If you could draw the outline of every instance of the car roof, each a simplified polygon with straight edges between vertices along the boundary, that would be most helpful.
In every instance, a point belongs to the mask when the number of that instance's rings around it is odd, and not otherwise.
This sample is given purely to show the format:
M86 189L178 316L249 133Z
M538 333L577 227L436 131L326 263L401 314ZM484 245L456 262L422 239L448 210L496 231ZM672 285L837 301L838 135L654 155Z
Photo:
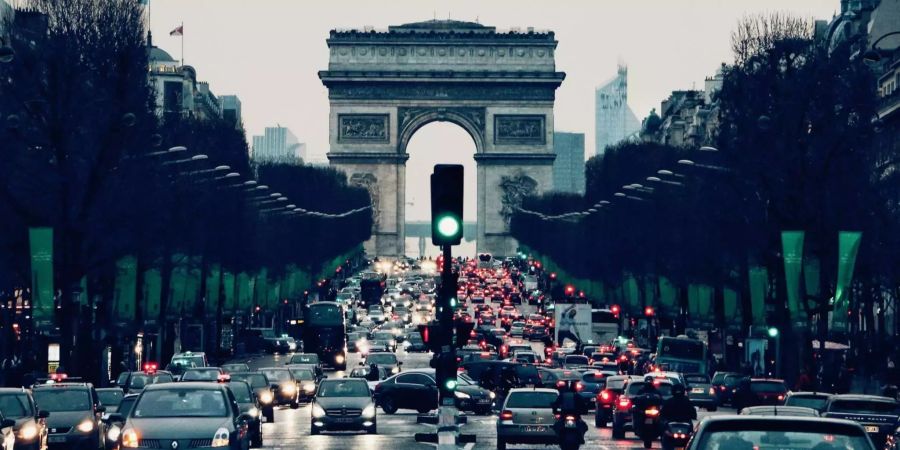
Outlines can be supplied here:
M0 387L0 393L28 393L28 391L23 387Z
M152 390L181 390L192 389L215 390L222 390L225 385L220 383L200 382L179 382L177 383L173 383L151 384L144 389L145 392Z
M508 395L515 393L539 392L546 393L554 393L558 395L559 391L555 389L545 388L513 388L508 391Z
M836 394L830 396L830 401L847 400L870 401L876 402L891 403L898 403L898 400L888 397L871 395L855 394Z
M32 386L32 390L39 389L45 389L52 388L56 389L63 388L76 388L89 389L93 386L89 383L83 382L62 382L60 383L55 383L39 384Z
M790 424L792 429L798 426L803 426L819 428L829 432L838 431L844 431L836 427L843 427L847 430L851 429L859 434L859 436L865 436L865 431L857 422L841 419L835 419L820 417L782 416L721 415L717 416L708 416L702 420L698 427L696 435L703 433L706 429L719 427L731 423L736 429L746 429L747 425L756 424L773 424L786 423Z

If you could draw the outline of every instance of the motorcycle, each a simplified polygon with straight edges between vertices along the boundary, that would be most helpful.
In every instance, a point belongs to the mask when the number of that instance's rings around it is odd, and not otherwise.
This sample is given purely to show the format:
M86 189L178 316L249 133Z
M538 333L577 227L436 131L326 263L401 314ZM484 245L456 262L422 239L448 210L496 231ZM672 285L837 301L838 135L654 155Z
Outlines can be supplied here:
M663 450L684 450L693 432L693 428L691 423L681 422L670 422L665 425L665 430L662 436L661 442Z
M655 405L651 405L638 410L634 414L634 421L633 426L635 435L643 441L644 448L648 449L652 447L652 442L661 435L660 416L660 407Z
M572 415L567 415L563 420L562 426L559 432L559 443L561 450L578 450L580 447L583 441L584 430L579 427L579 421L577 417Z

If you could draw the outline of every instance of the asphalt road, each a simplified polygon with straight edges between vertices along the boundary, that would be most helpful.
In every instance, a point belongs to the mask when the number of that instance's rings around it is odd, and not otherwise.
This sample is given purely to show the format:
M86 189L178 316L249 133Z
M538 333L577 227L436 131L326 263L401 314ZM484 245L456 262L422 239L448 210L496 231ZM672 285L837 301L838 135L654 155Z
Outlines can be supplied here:
M429 432L429 425L416 424L417 412L410 410L402 410L391 416L378 409L378 435L368 435L361 433L332 433L310 437L310 409L308 405L303 405L295 410L285 407L275 410L275 423L263 423L264 447L274 449L312 448L318 450L334 449L381 450L430 449L434 446L414 442L414 433ZM628 433L626 439L616 440L611 437L609 428L598 429L593 427L593 415L585 415L584 420L591 426L585 437L588 444L582 448L599 449L643 449L642 443ZM496 449L496 415L484 416L470 416L460 432L477 435L477 444L468 444L467 449ZM284 355L257 355L237 362L246 362L253 368L283 365L290 356ZM398 355L405 369L429 367L430 354L408 353L398 350ZM734 413L728 408L720 408L717 413L699 412L700 419L710 414L723 414ZM358 354L350 354L347 367L356 367L359 362ZM543 448L549 447L521 445L510 447L518 449ZM329 378L343 377L343 372L326 372ZM536 351L543 351L541 343L531 343ZM660 448L657 440L654 448Z

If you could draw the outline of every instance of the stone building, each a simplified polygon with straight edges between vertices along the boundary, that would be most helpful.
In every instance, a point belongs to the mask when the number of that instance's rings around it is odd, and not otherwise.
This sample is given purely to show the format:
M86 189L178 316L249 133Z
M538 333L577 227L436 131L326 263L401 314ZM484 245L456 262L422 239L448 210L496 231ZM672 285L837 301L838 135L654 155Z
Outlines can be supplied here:
M553 166L553 191L582 194L585 190L585 162L584 133L561 132L557 130L554 134L554 149L556 156Z

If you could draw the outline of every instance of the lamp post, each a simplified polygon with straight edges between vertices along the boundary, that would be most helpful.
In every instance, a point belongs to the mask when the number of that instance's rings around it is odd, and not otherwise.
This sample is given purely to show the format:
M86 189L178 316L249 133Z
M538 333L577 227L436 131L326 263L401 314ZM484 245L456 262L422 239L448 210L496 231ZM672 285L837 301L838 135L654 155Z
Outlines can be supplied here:
M883 57L896 50L896 48L890 50L886 49L879 49L877 46L882 40L889 36L900 35L900 30L889 32L876 39L871 46L870 49L863 53L863 60L867 63L871 64L880 62Z

